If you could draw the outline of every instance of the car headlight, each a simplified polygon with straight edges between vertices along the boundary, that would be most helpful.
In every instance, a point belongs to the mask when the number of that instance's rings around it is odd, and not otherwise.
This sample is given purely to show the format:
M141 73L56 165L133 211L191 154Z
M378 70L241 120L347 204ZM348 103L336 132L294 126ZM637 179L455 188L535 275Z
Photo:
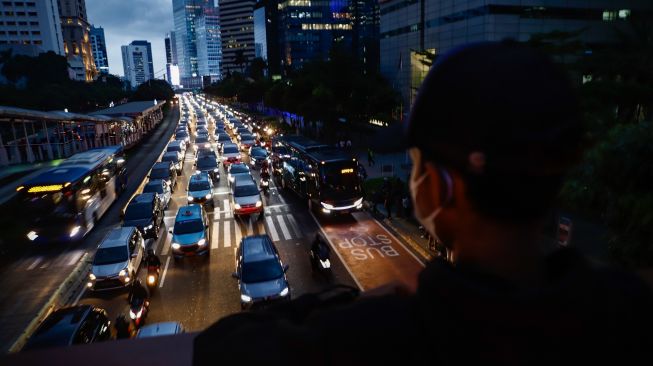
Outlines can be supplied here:
M354 204L354 206L358 206L362 204L363 198L359 198L361 199L356 200Z
M289 289L290 288L286 287L278 294L283 297L288 295L289 293Z
M125 283L126 284L130 282L130 278L128 275L127 277L123 277L125 278L123 279Z
M33 241L37 239L38 238L38 234L34 231L31 231L27 234L27 238L31 241Z
M234 208L238 210L241 209L241 205L240 205L237 203L235 203L234 206Z
M92 273L90 273L89 276L90 280L94 281L95 279L96 281L96 276Z
M252 298L250 296L243 294L241 294L241 301L247 303L248 303L252 301Z
M153 228L153 224L151 224L149 225L144 227L144 230L151 230Z
M127 273L126 269L122 269L119 273L118 275L121 277L123 277L127 275Z
M211 199L212 198L212 194L210 193L209 193L204 197L207 199Z
M180 249L181 245L178 243L172 243L171 247L176 250Z
M69 235L71 238L77 235L79 232L81 228L81 226L76 226L72 228Z
M191 202L195 199L191 196L188 196L187 198L188 202Z
M256 207L261 207L262 205L262 200L261 202L260 200L256 202Z
M197 244L200 246L204 246L206 244L206 240L203 238L199 240Z
M200 170L196 170L195 173L195 174L199 174L202 172Z
M334 209L334 206L330 204L322 202L321 203L321 204L325 209L332 210Z
M218 173L219 171L219 169L218 168L214 168L213 171L214 173Z

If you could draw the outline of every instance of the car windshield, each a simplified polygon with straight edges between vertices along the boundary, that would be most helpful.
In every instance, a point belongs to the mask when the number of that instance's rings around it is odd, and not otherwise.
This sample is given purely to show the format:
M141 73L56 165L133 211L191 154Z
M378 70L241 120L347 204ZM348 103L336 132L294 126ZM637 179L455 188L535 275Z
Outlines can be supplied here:
M195 140L196 143L203 143L208 142L208 136L207 136L201 135L203 136L198 136Z
M129 204L126 210L124 218L126 220L138 220L152 217L152 205L149 203L133 203Z
M233 175L233 174L244 173L249 173L249 169L243 164L232 164L230 168L229 173Z
M179 158L177 154L166 154L162 157L162 161L167 161L176 162L180 159Z
M257 149L252 149L251 154L252 156L257 157L266 157L267 155L267 153L265 149L259 148L255 148Z
M229 154L238 153L239 151L237 147L235 146L230 146L228 147L224 147L223 152L225 154Z
M278 260L273 259L266 260L246 263L242 264L242 281L246 283L252 283L268 281L280 278L283 274L283 270Z
M204 227L202 221L199 219L195 219L192 220L177 221L174 226L174 234L179 235L184 234L197 233L203 231Z
M168 179L170 176L170 172L168 168L156 168L152 170L150 174L150 178L155 179Z
M209 190L210 188L208 181L204 180L192 180L189 184L189 191L198 191Z
M259 191L256 185L254 184L248 184L244 185L237 185L234 190L234 196L238 197L242 197L258 195Z
M144 193L163 193L163 187L161 183L159 182L155 184L148 184L144 187L143 192Z
M126 246L119 246L115 247L103 248L98 249L95 255L93 263L96 265L102 265L118 263L123 262L128 260L128 251Z
M286 147L282 146L276 146L278 147L273 147L272 150L275 153L279 155L288 155L289 153L288 149Z
M215 157L205 156L201 157L203 158L198 159L197 163L197 167L201 169L205 169L216 168L217 166L217 161Z

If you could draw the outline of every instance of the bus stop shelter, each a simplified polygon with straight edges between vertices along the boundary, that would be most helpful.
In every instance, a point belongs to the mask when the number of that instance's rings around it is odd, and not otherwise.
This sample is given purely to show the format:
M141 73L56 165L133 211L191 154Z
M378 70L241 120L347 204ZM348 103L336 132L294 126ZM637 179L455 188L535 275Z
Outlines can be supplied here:
M145 135L163 120L163 113L162 108L166 101L144 101L130 102L90 113L91 116L96 116L114 118L126 117L132 119L132 124L129 138L124 147L128 148L132 146L140 140Z

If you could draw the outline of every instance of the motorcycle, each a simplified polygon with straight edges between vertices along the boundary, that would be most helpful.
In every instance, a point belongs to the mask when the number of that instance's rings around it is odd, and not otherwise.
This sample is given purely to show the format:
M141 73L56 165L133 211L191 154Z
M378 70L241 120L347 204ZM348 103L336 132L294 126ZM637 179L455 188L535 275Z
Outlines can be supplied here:
M261 177L259 187L266 195L269 193L269 177Z
M130 303L130 309L129 314L135 326L138 328L143 324L149 308L149 303L146 299L142 299L138 298L139 299L133 299Z
M313 247L309 253L313 270L327 275L331 272L331 265L328 251L323 250L321 251L315 251Z
M160 272L160 268L156 266L148 266L147 273L147 279L146 283L151 292L153 290L157 287L159 279Z

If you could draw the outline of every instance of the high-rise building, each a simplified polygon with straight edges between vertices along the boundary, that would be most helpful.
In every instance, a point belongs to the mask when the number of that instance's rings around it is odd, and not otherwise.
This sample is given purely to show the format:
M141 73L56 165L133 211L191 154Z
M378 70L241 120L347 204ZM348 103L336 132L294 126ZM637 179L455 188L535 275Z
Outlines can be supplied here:
M33 0L17 2L6 1L0 2L0 50L12 49L13 54L23 54L35 56L43 52L52 51L60 55L65 55L63 43L59 11L56 0Z
M165 47L166 60L166 64L172 64L172 54L171 37L169 33L167 33L164 39Z
M109 72L108 55L107 57L106 43L104 31L103 27L96 27L92 25L91 27L90 34L91 48L96 68L100 74L108 74Z
M379 42L380 22L380 17L378 0L351 0L352 27L352 48L358 60L362 63L364 72L378 72L380 60L380 46Z
M597 1L575 0L558 1L544 0L523 1L495 0L454 2L450 0L386 0L380 2L380 72L401 92L406 112L412 104L418 90L432 63L432 59L457 46L470 42L502 40L508 38L520 41L528 41L532 35L557 31L571 32L582 31L577 39L591 47L617 41L614 27L628 27L627 19L638 12L653 9L653 2L646 0Z
M146 81L154 78L151 46L150 42L142 40L131 41L130 45L125 45L121 46L123 65L125 77L131 83L131 87L134 88Z
M169 64L166 64L166 72L167 80L170 85L174 87L179 86L181 83L180 78L179 69L178 65L171 64L167 63Z
M218 8L213 8L205 8L202 15L198 18L196 29L196 34L197 38L196 43L197 49L198 75L211 82L215 82L221 79L220 65L222 57Z
M268 72L272 75L281 75L281 50L279 49L278 30L279 30L278 9L279 0L258 0L254 8L254 29L255 51L255 57L260 57L266 61L268 65Z
M196 25L197 18L201 15L204 8L214 7L214 0L173 0L173 12L174 28L176 43L177 62L180 69L181 78L194 77L198 76L197 54L196 41Z
M237 72L244 72L247 66L255 56L253 11L255 0L219 0L221 41L222 43L222 53L221 74L225 76L230 73Z
M89 24L86 11L85 0L58 0L60 19L61 17L61 26L64 45L64 50L70 65L74 72L76 80L91 81L96 77L98 73L93 58L90 41L90 24Z

